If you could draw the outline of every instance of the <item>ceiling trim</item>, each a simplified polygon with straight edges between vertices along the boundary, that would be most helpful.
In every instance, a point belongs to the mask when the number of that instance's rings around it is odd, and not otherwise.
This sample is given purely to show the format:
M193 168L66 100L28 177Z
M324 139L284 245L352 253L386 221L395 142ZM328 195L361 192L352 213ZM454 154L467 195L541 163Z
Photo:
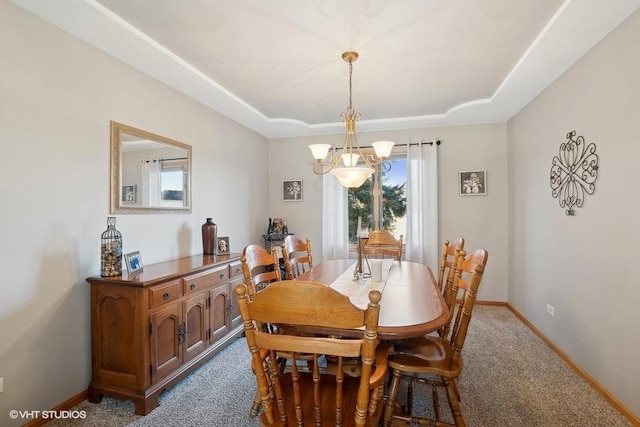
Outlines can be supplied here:
M94 0L58 0L54 2L38 0L11 0L16 4L30 11L45 20L86 42L269 139L278 138L342 133L345 125L340 122L311 125L297 120L268 117L132 26ZM640 0L566 0L490 98L475 100L458 105L441 114L376 120L362 120L359 124L359 132L420 128L437 126L506 122L547 87L589 50L640 6ZM584 17L592 17L586 22Z

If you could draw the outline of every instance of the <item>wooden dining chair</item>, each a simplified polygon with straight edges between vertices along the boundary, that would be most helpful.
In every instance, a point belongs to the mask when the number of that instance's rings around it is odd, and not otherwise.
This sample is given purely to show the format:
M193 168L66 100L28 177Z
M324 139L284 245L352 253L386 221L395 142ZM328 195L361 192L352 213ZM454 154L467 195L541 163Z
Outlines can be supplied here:
M261 246L257 244L252 244L245 247L242 252L241 261L242 269L245 283L247 287L249 296L252 297L260 290L269 284L275 281L280 281L282 278L278 258L275 247L269 252Z
M452 298L447 299L447 295L452 286L458 259L460 253L464 247L464 238L459 237L451 243L447 240L444 241L442 251L437 285L445 300L448 309L451 310ZM436 331L440 336L444 335L444 326Z
M251 356L263 409L260 418L260 426L377 426L385 406L380 391L387 371L386 358L390 348L389 344L378 345L377 332L381 293L376 290L370 291L368 307L364 310L355 307L347 297L322 283L296 280L286 280L273 283L250 299L245 286L239 285L236 289L240 310L244 323L245 337ZM326 328L362 330L362 338L344 339L333 337L290 335L286 333L269 334L256 327L256 323L307 325ZM324 370L316 363L309 373L299 368L295 358L297 354L323 354L336 357L339 368L346 357L356 357L361 359L360 375L356 377L345 375L342 369ZM277 352L288 352L294 356L290 371L280 369Z
M293 235L288 235L285 238L281 246L285 269L287 279L294 279L307 271L313 267L313 259L310 239L307 237L304 242Z
M241 258L241 263L244 279L244 283L246 287L248 296L251 299L260 291L270 284L277 281L281 281L281 275L277 253L275 247L271 247L271 252L269 252L261 246L256 244L252 244L244 247ZM256 392L248 414L252 417L256 417L261 408L261 401L258 392ZM272 333L276 332L274 327L267 323L257 325L262 329Z
M383 425L387 427L395 420L406 423L418 423L422 425L447 425L464 426L465 422L460 406L460 396L455 382L463 368L462 351L467 334L478 290L488 257L487 250L479 249L467 258L464 250L460 251L449 296L456 296L459 290L463 293L460 299L454 297L449 324L445 327L443 336L426 335L421 337L405 340L394 344L394 350L388 361L392 373ZM431 385L434 408L435 420L412 415L413 387L414 381L422 382ZM455 424L444 422L441 415L438 387L445 387L449 407ZM395 413L398 393L401 379L408 380L407 407L403 413Z
M444 296L452 284L456 265L457 265L458 252L464 249L464 238L459 237L451 243L447 240L443 242L437 286Z
M400 260L402 255L402 236L398 240L389 232L385 230L374 230L369 235L362 247L362 254L368 258L379 258L390 257L397 260Z

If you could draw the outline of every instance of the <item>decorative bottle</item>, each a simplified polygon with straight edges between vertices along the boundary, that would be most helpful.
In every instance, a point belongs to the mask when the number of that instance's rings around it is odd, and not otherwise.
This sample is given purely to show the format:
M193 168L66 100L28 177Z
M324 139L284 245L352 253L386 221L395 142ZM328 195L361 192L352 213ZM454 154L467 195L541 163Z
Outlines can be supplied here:
M121 276L122 272L122 234L115 228L116 222L116 217L107 217L107 229L101 234L101 277Z
M269 218L267 234L269 234L269 235L273 233L273 229L272 218Z
M213 223L212 218L206 218L206 222L202 226L202 236L203 250L203 254L208 255L215 255L216 251L217 244L217 224Z
M286 235L284 236L288 235L288 229L287 222L286 218L283 218L282 234Z

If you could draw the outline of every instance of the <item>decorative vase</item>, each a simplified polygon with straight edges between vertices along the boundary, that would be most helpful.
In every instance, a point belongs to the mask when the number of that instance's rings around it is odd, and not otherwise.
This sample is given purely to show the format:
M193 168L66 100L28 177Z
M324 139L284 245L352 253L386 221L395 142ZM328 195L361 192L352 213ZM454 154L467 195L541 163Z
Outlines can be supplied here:
M101 238L101 277L121 276L122 272L122 234L115 228L116 222L116 217L107 217L107 230L102 233Z
M273 232L273 227L272 220L273 219L269 218L267 234L272 234Z
M206 255L215 255L217 243L217 225L212 222L212 218L206 218L206 222L202 226L202 233L203 253Z
M283 218L282 233L282 234L287 235L288 235L288 229L287 222L286 218Z

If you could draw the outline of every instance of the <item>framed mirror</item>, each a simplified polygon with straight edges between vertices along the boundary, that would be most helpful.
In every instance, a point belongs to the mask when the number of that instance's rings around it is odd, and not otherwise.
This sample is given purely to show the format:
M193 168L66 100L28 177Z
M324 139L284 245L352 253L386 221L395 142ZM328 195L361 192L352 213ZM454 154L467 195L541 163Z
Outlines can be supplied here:
M111 126L111 164L110 213L186 213L191 212L191 170L192 150L191 146L150 132L112 121Z

